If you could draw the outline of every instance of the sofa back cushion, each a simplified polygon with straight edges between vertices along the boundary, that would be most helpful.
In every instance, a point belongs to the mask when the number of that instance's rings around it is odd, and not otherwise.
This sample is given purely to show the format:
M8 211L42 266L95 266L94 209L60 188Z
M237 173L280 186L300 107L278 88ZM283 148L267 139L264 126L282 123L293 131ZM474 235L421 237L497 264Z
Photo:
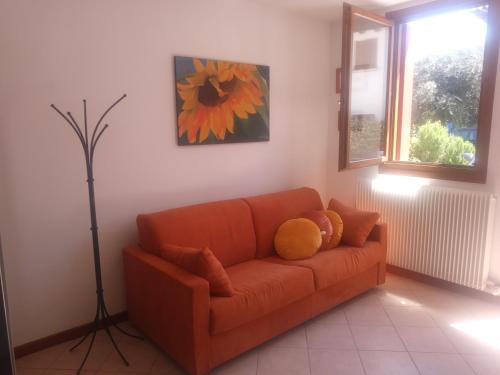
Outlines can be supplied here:
M167 244L195 248L209 247L220 262L225 267L255 258L256 248L256 243L251 211L248 205L243 199L232 200L215 202L178 208L150 214L144 214L137 217L140 244L143 249L158 255L162 245Z
M297 218L304 212L314 210L323 210L323 205L320 196L316 190L309 188L300 188L276 193L246 198L245 199L252 211L254 225L257 244L256 258L264 258L275 254L274 245L274 237L276 232L281 224L290 219Z

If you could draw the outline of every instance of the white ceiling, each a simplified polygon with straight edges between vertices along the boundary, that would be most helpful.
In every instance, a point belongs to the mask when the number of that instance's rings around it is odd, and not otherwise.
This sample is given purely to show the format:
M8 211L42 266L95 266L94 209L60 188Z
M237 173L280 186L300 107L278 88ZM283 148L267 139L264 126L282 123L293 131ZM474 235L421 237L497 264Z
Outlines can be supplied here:
M254 1L274 7L278 7L319 18L333 20L337 20L341 18L342 0L254 0ZM368 9L373 10L391 9L403 3L425 2L427 0L348 0L347 3Z

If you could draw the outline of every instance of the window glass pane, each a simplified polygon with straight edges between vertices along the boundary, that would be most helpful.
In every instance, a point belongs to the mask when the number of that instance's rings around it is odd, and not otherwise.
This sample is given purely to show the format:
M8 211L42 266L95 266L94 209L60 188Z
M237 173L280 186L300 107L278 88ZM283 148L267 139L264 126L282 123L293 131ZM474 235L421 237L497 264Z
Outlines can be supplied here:
M388 54L390 31L388 27L354 14L352 24L351 88L350 93L350 114L349 123L350 129L349 152L350 162L383 157L385 150L385 138L388 76Z
M484 53L487 27L488 6L483 6L419 19L402 26L407 30L403 46L406 42L406 58L404 66L404 82L401 120L399 160L404 161L450 165L473 166L475 162L479 104Z

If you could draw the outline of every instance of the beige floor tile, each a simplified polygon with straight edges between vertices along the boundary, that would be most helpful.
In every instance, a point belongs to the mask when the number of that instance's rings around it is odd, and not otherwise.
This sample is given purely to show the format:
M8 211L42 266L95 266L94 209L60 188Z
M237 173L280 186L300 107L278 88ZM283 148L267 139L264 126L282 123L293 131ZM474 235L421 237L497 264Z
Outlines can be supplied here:
M311 375L364 375L363 368L357 351L343 350L319 349L312 349L309 351Z
M427 285L424 285L418 289L414 289L414 293L418 301L422 304L430 308L448 309L451 311L455 311L468 308L468 304L470 308L470 302L467 297L448 290L438 288ZM478 301L472 300L473 303Z
M396 328L408 351L423 352L448 353L456 353L456 349L441 329L433 327L410 327L402 326Z
M88 349L90 342L90 338L86 338L88 339L71 352L67 349L62 354L50 367L54 369L71 369L75 370L79 368L84 357ZM95 340L88 358L85 363L84 370L95 371L100 370L103 364L109 357L113 349L111 343L106 340Z
M354 338L356 346L359 350L372 350L395 351L404 351L406 350L397 332L394 327L386 326L353 326L351 328Z
M142 340L129 336L123 333L114 327L112 331L113 335L117 342L129 344L130 345L141 344ZM135 328L128 322L123 322L117 325L126 332L141 337L143 337L142 333Z
M117 371L125 373L134 372L149 372L151 371L156 360L160 354L159 350L151 344L145 342L141 344L127 345L121 344L120 349L130 365L126 366L114 349L109 357L102 366L101 370L104 372L112 372Z
M19 358L16 362L16 368L48 369L69 347L70 343L66 343L64 344L58 345L23 357Z
M258 355L258 350L253 350L249 352L244 354L243 354L219 367L210 372L210 375L255 375L257 371Z
M360 325L384 325L388 326L392 325L384 309L381 305L373 304L365 303L367 304L359 304L353 305L346 307L345 312L349 324Z
M466 354L462 356L466 361L472 368L477 375L500 375L500 357L496 355L482 355Z
M494 330L488 331L486 327L482 328L482 330L467 332L469 333L463 332L453 327L446 327L441 329L453 344L459 353L466 354L500 354L500 333ZM486 332L483 329L487 330Z
M393 290L399 289L399 290L403 289L412 290L417 289L423 285L422 283L389 273L386 274L386 279L385 283L379 286L386 289L395 289Z
M354 341L349 327L345 325L328 325L315 323L311 323L306 326L307 342L309 348L343 349L355 349Z
M175 362L164 353L160 353L154 362L150 373L156 375L186 375L187 373L182 370Z
M419 370L421 375L472 375L474 374L472 370L462 357L457 354L431 353L410 353Z
M306 330L304 325L302 325L285 333L264 344L266 346L278 347L307 348Z
M136 345L136 344L140 345L144 340L138 339L127 335L123 333L116 328L112 326L109 329L112 336L116 343L128 345ZM142 335L136 330L127 322L119 323L119 327L123 329L124 331L132 334L136 334L142 337ZM110 338L104 329L98 331L96 338L96 341L103 341L110 342Z
M374 288L363 293L345 302L338 307L345 309L357 305L371 305L382 306L379 297L379 291Z
M481 315L477 315L473 313L472 309L468 309L464 307L455 309L447 307L446 308L428 308L427 310L432 316L438 327L447 328L459 324L476 321L484 319Z
M447 327L457 322L473 320L473 316L469 310L465 310L451 309L447 307L427 307L426 305L426 309L433 318L437 326L443 327Z
M311 323L315 323L331 325L347 325L348 323L346 318L345 313L343 308L338 307L324 313L317 317L312 320Z
M361 351L360 356L367 375L419 375L418 371L415 366L412 359L407 352L370 351Z
M413 291L405 289L398 289L388 290L381 288L377 288L377 294L379 299L384 306L404 307L410 307L421 306L421 304L414 295Z
M390 319L395 326L404 326L427 327L435 327L436 323L430 314L425 311L424 309L416 307L386 307L385 309Z
M310 375L309 361L307 349L291 348L267 348L259 352L257 375Z

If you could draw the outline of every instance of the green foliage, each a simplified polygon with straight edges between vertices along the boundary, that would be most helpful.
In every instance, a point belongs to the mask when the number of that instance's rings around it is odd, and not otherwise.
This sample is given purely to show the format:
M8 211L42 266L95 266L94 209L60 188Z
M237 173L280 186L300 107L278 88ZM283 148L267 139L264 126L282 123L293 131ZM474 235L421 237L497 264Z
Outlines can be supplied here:
M416 137L412 137L410 153L412 158L422 162L430 163L438 161L443 153L449 136L448 131L445 127L442 126L440 122L427 122L427 123L419 127Z
M470 142L464 140L460 137L449 134L447 128L442 125L440 121L432 122L429 121L418 128L417 135L411 138L410 158L414 161L429 163L437 163L451 165L469 165L469 163L464 157L464 153L468 153L475 154L475 146Z
M384 124L376 119L374 115L352 115L351 120L350 147L350 157L351 161L356 160L360 160L374 158L382 156L382 152L385 139L384 134Z
M475 147L471 142L467 141L460 137L451 135L449 138L445 146L443 154L440 156L439 161L441 164L454 165L469 165L469 162L464 158L464 154L467 153L475 154Z
M416 63L414 67L413 112L413 121L417 126L424 124L428 121L439 121L444 124L451 122L458 128L471 127L477 127L483 59L482 48L463 50L451 54L430 56Z

